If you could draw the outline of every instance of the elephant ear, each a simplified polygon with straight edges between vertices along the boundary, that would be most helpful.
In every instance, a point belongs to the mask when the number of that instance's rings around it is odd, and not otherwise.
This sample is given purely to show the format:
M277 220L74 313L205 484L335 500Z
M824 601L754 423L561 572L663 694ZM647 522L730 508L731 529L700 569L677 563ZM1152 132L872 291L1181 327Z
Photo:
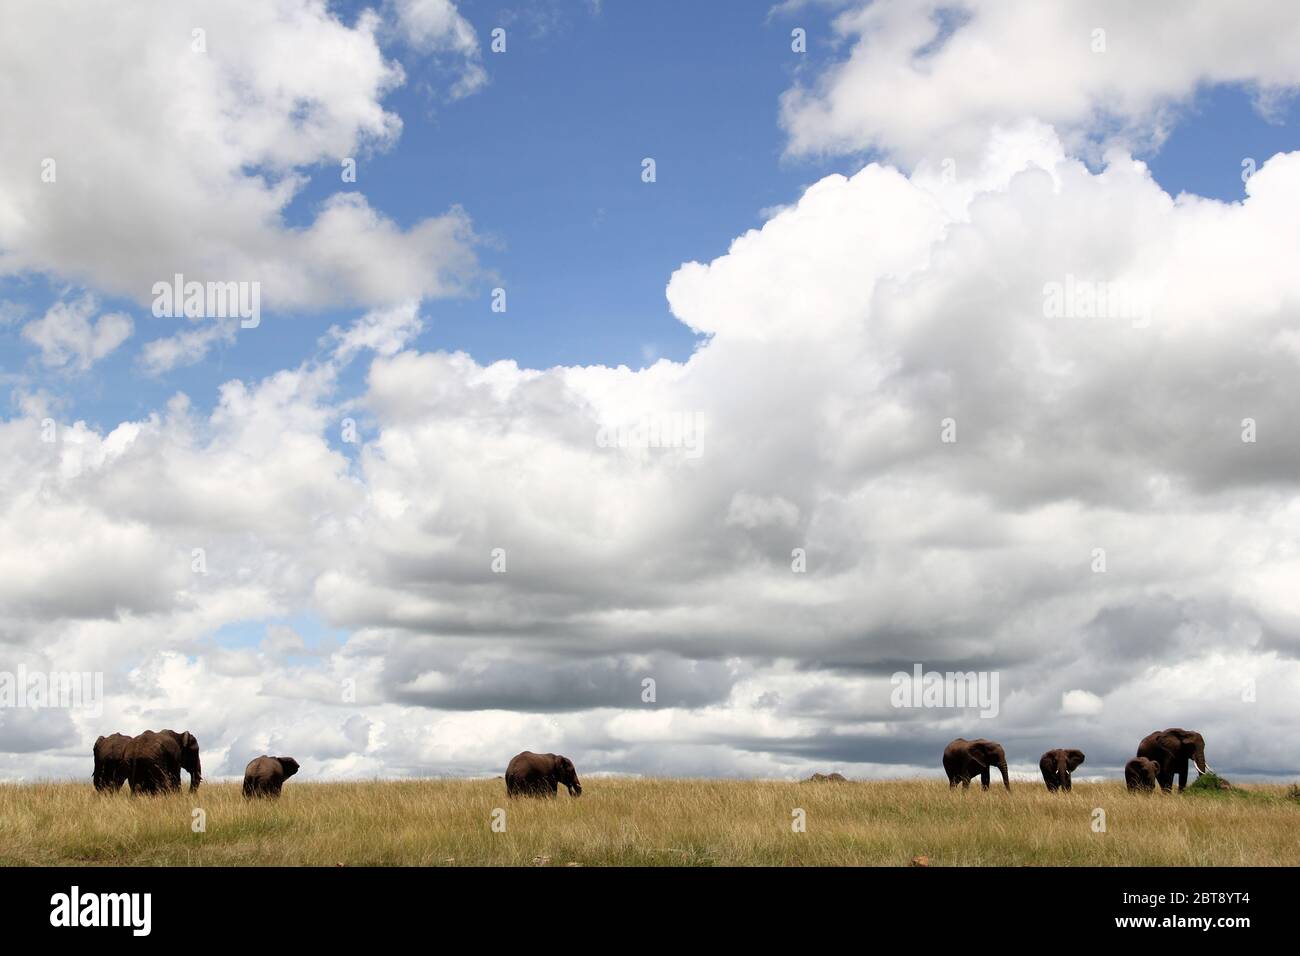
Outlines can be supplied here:
M1074 750L1067 751L1067 768L1071 773L1084 762L1085 756L1082 751Z

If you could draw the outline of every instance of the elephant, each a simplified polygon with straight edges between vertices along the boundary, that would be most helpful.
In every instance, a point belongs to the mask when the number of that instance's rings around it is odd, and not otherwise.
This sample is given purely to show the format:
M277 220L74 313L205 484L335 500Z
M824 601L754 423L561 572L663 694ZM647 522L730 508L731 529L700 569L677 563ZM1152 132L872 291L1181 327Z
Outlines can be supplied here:
M1129 760L1124 767L1124 775L1127 788L1130 792L1152 792L1156 789L1160 767L1156 762L1144 757L1136 757Z
M553 754L541 754L525 751L512 758L509 763L505 775L507 794L511 796L555 796L558 792L558 784L564 784L572 797L582 796L582 789L573 762L565 756Z
M132 794L151 794L180 791L180 772L183 768L190 774L190 793L197 790L201 780L200 752L197 740L191 733L163 730L158 732L146 731L132 739L126 746L129 785Z
M973 777L979 775L983 789L988 791L990 782L990 766L999 768L1005 788L1009 793L1010 787L1005 753L1001 744L981 738L971 741L958 737L946 747L943 754L943 763L951 788L955 788L959 782L967 790Z
M246 765L243 782L243 794L245 798L262 797L279 797L285 780L299 771L299 763L291 757L273 757L264 755L253 759Z
M1161 790L1171 793L1173 778L1176 774L1179 778L1178 789L1180 793L1185 789L1189 758L1201 774L1211 773L1205 760L1203 736L1199 733L1178 728L1172 728L1162 731L1156 731L1144 738L1138 746L1137 755L1154 761L1160 767L1157 777Z
M98 737L93 747L94 764L93 781L95 789L100 792L116 793L128 779L128 766L126 758L126 749L132 738L125 734L115 733L107 737L103 736Z
M1046 752L1040 758L1039 766L1049 792L1055 792L1059 789L1067 791L1071 790L1071 773L1084 762L1085 756L1082 751L1075 749L1054 749Z

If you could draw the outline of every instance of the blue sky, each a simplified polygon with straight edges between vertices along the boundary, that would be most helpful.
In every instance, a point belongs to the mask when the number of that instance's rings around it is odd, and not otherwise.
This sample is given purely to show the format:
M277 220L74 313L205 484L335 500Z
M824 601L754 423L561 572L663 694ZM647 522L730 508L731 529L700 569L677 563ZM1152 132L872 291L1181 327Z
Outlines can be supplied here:
M508 52L485 57L491 82L477 93L454 102L429 90L446 79L436 60L398 49L408 80L384 102L405 124L396 148L360 159L356 186L342 184L336 167L319 167L285 214L297 226L314 219L317 204L338 189L360 189L375 207L404 226L460 204L482 238L481 263L507 289L508 311L504 316L487 308L493 282L485 277L477 296L424 303L429 322L419 347L466 351L482 362L511 358L532 368L571 363L642 366L661 356L681 360L691 353L697 338L670 314L663 294L668 278L683 261L718 257L738 233L762 223L761 210L793 202L803 187L830 171L853 171L860 160L783 162L784 138L777 124L777 101L799 66L831 55L826 41L814 41L803 60L790 50L791 19L771 17L753 2L703 4L685 21L663 16L654 5L614 3L593 14L582 4L568 4L544 29L527 17L508 28ZM80 416L102 424L144 414L177 389L185 390L198 408L209 407L219 383L232 377L256 378L305 358L325 328L354 318L360 310L301 316L270 315L254 343L216 349L203 363L149 382L141 379L125 350L98 365L94 376L65 381ZM0 283L0 294L42 312L58 291L40 280L24 283ZM13 371L36 353L12 327L4 331L5 371ZM104 300L138 318L138 332L151 338L172 330L173 320L155 320L137 305ZM469 4L462 9L485 43L501 12L490 4ZM810 10L796 24L825 37L825 17ZM657 160L657 183L641 182L641 160L648 155ZM358 4L344 4L338 12L349 23Z
M785 158L786 138L778 123L778 99L802 71L816 72L840 55L825 10L817 6L782 16L746 0L720 0L692 7L687 18L665 17L657 4L606 2L597 13L585 4L544 4L521 16L482 2L460 7L485 44L495 24L509 22L507 53L484 55L490 83L474 94L453 102L433 90L445 88L444 63L397 46L390 51L403 62L407 81L384 101L405 125L396 147L360 159L356 186L342 183L334 166L317 166L284 215L290 225L307 225L324 199L340 189L359 189L374 207L404 226L459 204L473 220L484 275L473 295L424 302L425 330L416 343L421 349L464 350L481 362L512 358L527 367L586 364L645 366L660 356L682 361L696 346L698 337L670 314L663 294L668 278L683 261L715 259L743 230L763 224L762 211L795 201L804 187L831 172L852 173L873 155ZM270 313L257 337L214 349L201 363L151 379L139 373L132 349L121 349L87 374L61 375L46 384L68 401L70 413L100 427L147 414L180 389L202 410L211 406L219 383L234 378L253 380L313 355L316 340L330 325L347 323L363 310L342 310L306 315ZM1203 88L1159 153L1144 158L1162 187L1229 201L1242 199L1241 159L1266 157L1300 146L1294 100L1267 120L1244 87ZM66 289L30 275L0 279L0 296L38 316ZM0 330L0 375L34 370L37 353L13 322ZM136 320L139 340L172 333L175 320L154 318L136 303L106 298L103 307L122 309ZM797 25L809 31L809 51L802 57L790 50L790 30ZM498 281L508 292L507 314L488 309L490 290ZM641 159L656 159L657 183L641 182ZM364 4L344 3L333 8L350 24ZM347 376L364 374L360 363Z

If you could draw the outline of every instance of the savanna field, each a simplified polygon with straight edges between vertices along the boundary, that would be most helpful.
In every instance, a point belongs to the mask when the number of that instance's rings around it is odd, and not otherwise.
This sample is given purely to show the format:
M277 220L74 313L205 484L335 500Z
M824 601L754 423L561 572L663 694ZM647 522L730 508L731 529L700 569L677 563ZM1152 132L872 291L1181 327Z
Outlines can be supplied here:
M199 792L147 798L98 795L88 783L0 785L0 865L567 866L905 866L923 856L931 866L1037 865L1112 866L1300 866L1300 800L1288 785L1262 785L1170 796L1129 794L1121 782L1077 783L1070 794L1049 794L1041 784L1013 783L1013 792L950 791L943 781L813 783L667 779L591 779L579 799L507 800L501 780L429 780L402 782L288 783L280 801L245 801L238 783L204 783ZM805 810L806 832L792 832L793 809ZM206 832L192 832L193 810L205 810ZM505 832L492 832L493 811L505 809ZM1105 833L1092 829L1096 807L1105 810Z

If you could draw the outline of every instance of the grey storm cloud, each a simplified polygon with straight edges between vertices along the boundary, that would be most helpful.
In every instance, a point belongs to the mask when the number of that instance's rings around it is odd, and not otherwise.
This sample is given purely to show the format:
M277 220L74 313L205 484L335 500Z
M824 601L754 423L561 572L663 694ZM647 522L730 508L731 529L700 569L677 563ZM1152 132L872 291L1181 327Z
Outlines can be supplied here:
M28 755L48 750L60 750L76 743L78 736L77 728L69 711L52 708L11 707L0 708L0 751L10 754Z
M592 657L575 653L549 655L516 649L501 654L479 653L462 647L463 656L448 652L446 641L405 641L395 644L385 660L384 677L388 696L397 702L441 709L468 710L501 709L526 712L581 711L607 707L637 707L653 702L656 706L693 708L725 702L737 679L737 668L715 661L688 660L664 655Z

